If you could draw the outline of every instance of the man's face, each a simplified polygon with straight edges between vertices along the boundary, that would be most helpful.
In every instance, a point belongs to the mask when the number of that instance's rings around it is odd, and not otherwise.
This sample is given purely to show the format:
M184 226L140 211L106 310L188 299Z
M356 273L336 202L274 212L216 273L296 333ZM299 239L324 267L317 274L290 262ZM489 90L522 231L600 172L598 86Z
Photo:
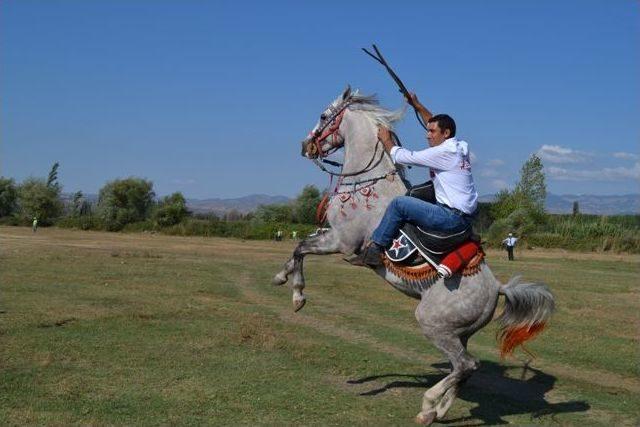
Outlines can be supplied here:
M427 137L429 146L434 147L439 145L449 138L451 130L447 129L443 132L439 127L438 122L428 122L427 125Z

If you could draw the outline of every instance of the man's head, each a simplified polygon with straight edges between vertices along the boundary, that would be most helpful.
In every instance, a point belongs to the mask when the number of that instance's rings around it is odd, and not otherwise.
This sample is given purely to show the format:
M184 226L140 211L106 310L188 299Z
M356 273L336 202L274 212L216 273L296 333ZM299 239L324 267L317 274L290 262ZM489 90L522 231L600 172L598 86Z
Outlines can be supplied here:
M427 124L427 138L430 146L434 147L439 145L447 139L455 136L456 132L456 125L454 120L449 115L443 114L439 114L432 117L429 120Z
M513 234L511 233L508 234L509 237L513 237Z

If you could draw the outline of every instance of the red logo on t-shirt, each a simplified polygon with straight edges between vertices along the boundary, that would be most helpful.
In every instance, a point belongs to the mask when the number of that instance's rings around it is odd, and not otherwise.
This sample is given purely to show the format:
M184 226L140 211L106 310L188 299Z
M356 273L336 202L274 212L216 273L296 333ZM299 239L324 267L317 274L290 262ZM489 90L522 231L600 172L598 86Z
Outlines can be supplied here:
M466 156L464 157L463 157L461 162L460 165L460 169L463 170L469 170L469 172L471 168L471 164L468 157Z

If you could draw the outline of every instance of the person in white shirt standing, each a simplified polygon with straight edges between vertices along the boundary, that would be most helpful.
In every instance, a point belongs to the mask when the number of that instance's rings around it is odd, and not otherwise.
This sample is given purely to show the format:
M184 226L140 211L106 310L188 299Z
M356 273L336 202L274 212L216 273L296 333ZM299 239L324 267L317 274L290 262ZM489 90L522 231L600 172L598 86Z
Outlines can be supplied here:
M508 254L508 260L513 261L514 259L513 251L518 239L514 237L512 233L509 233L507 238L502 241L503 245L506 247Z
M476 213L478 196L472 176L468 143L455 138L456 130L455 120L445 114L432 115L430 111L419 102L415 94L411 94L412 103L427 125L427 139L430 147L419 151L412 151L395 145L387 128L379 127L378 137L395 163L406 165L429 167L431 178L434 184L436 203L430 203L413 197L405 196L396 197L388 206L381 222L372 235L370 243L360 256L362 263L375 267L382 264L382 253L386 247L390 245L404 223L408 222L421 227L443 231L457 232L469 227Z

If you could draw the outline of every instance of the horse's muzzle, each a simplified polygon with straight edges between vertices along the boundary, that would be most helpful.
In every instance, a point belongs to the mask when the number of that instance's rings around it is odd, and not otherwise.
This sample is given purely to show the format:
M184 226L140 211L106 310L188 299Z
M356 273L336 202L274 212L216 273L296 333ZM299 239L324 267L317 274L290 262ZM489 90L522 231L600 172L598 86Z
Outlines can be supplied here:
M312 137L308 137L301 142L302 147L301 154L304 157L311 158L309 159L317 158L319 154L317 147Z

